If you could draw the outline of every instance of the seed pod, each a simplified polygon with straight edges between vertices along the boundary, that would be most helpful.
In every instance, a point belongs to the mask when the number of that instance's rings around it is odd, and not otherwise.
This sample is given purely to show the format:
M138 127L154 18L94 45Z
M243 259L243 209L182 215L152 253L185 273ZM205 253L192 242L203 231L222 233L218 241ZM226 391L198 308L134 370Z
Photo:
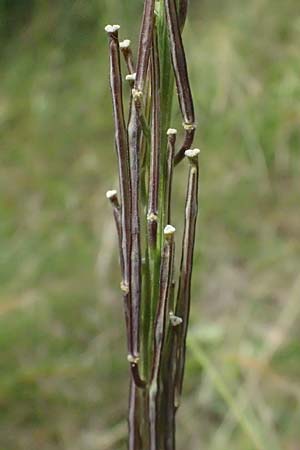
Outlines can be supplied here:
M186 341L189 318L190 311L191 285L195 239L197 215L198 211L198 188L199 168L198 161L199 149L191 149L184 152L190 163L185 209L185 218L182 248L180 275L176 307L176 316L182 317L182 325L178 328L176 381L175 406L178 408L181 394L184 372L186 349Z
M175 248L174 239L175 228L171 225L167 225L164 230L165 242L162 255L159 288L159 296L155 323L154 328L154 348L150 383L149 388L149 410L150 432L150 450L157 450L159 447L159 436L158 432L159 418L158 416L159 406L158 402L159 398L159 392L160 374L162 362L162 355L165 338L166 328L166 321L167 309L170 293L173 275L174 255Z
M148 205L148 212L147 216L148 226L148 235L149 245L151 248L155 248L157 240L157 230L159 194L159 162L160 140L160 71L158 51L156 38L154 36L151 57L151 86L152 98L151 113L152 117L151 130L151 144L150 163Z
M123 278L122 282L126 320L127 324L127 341L128 351L132 352L132 338L131 315L129 312L131 307L130 288L130 264L131 242L131 224L130 220L131 212L131 181L129 159L129 153L127 135L124 116L123 100L122 83L118 35L119 25L107 25L104 30L108 33L109 39L110 67L110 84L112 95L114 120L115 126L115 140L118 162L121 206L120 207L120 227L121 247L123 271Z

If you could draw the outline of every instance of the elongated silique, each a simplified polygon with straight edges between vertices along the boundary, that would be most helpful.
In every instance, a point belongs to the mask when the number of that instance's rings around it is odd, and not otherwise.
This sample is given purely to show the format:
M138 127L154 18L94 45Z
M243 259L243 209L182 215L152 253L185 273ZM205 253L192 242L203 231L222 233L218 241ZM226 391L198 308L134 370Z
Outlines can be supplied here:
M115 132L115 144L118 163L119 185L119 198L116 190L107 191L107 196L112 206L120 250L121 288L123 294L130 379L128 421L128 450L175 450L176 444L175 432L176 412L179 406L183 383L186 352L186 340L190 313L191 285L198 205L199 149L191 149L195 133L195 116L187 65L181 33L185 23L188 6L187 0L145 0L137 55L135 59L128 39L118 42L119 25L109 25L105 28L109 37L110 76ZM184 226L182 239L172 223L172 187L176 179L176 165L184 159L188 160L186 203L182 206ZM175 80L183 125L183 142L177 149L177 130L170 127L172 102L169 97ZM128 119L125 118L123 103L123 83L126 78L129 91ZM174 267L175 243L176 239L181 240L181 263L179 268ZM120 54L124 56L125 73L122 73Z

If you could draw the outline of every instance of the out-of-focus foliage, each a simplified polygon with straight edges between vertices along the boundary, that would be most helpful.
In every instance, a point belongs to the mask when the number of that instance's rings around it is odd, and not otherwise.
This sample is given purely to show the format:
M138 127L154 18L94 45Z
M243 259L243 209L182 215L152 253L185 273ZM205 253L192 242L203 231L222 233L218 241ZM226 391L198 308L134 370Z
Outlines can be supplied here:
M122 307L119 295L115 235L110 211L103 194L116 183L116 163L113 145L113 131L108 83L107 44L103 28L106 23L121 23L121 37L136 40L143 1L95 0L0 0L1 65L0 83L0 448L7 450L87 450L124 448L126 433L125 416L127 383ZM299 63L300 24L298 0L221 1L191 0L188 23L184 34L199 122L197 144L201 149L201 212L195 264L194 293L185 396L179 416L179 447L188 450L297 450L300 439L299 429L300 397L298 382L300 368L299 337L300 292L299 147L300 98ZM182 223L183 179L186 175L185 163L177 171L175 214L179 233ZM174 126L181 127L181 119L174 101Z

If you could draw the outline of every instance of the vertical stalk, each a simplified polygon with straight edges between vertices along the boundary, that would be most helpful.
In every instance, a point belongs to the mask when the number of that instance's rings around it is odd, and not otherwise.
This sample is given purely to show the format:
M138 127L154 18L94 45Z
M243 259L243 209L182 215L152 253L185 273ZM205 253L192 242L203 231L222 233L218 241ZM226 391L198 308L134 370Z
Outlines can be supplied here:
M153 328L155 317L155 312L157 303L159 279L160 259L160 253L157 246L159 201L159 187L161 182L159 161L160 151L161 126L160 121L160 72L159 59L156 30L154 30L153 37L153 41L151 55L151 93L152 101L151 110L152 114L151 129L151 141L148 198L147 228L148 248L149 262L151 282L150 311L149 319L148 348L149 357L151 361L153 347Z
M113 214L116 228L118 237L119 253L121 271L122 277L122 281L124 278L124 270L125 266L124 261L124 255L122 249L122 232L121 213L121 209L116 190L110 190L106 192L106 197L110 202L113 209ZM124 305L125 319L127 338L127 345L129 346L128 351L130 350L131 335L130 332L130 310L129 305L127 299L127 295L124 295Z
M196 225L198 210L198 189L199 167L198 162L199 148L192 150L187 150L185 154L189 161L190 165L186 198L184 230L182 244L182 251L179 282L176 309L176 316L182 319L182 325L178 328L177 345L177 358L176 381L175 404L178 409L182 390L185 363L186 347L186 341L190 310L191 290L191 284L193 264L193 258L195 241Z
M195 129L195 116L192 95L190 86L186 58L181 33L181 29L182 23L180 23L177 12L176 0L165 0L165 8L170 44L172 63L174 70L179 102L183 120L183 125L185 133L184 141L175 158L175 165L179 163L184 157L184 152L191 147L194 139ZM184 2L180 3L183 12L186 6Z
M128 446L129 450L142 450L142 440L140 426L141 420L140 416L141 412L140 407L140 399L139 397L140 391L131 377L129 391L129 399L128 422L128 429L129 433Z
M168 33L166 20L164 0L160 0L157 4L157 28L160 60L161 82L161 141L160 164L160 176L159 199L160 210L159 215L159 233L160 239L158 243L160 249L162 245L163 230L167 222L165 215L166 183L167 166L166 161L167 137L167 131L170 127L172 109L174 88L174 75L171 60Z
M174 159L175 149L177 130L170 128L167 132L168 139L167 156L167 166L166 189L166 207L165 207L167 222L171 224L171 201L172 191L173 177Z
M149 411L150 433L150 450L158 450L160 441L159 407L160 377L162 361L163 348L165 339L166 321L167 308L169 299L172 281L174 260L174 237L175 229L172 225L167 225L164 230L165 242L162 254L159 287L159 296L155 323L154 328L154 349L150 382L149 389Z
M139 118L138 107L136 103L136 98L133 98L130 120L128 127L129 144L130 152L130 164L132 180L132 209L130 219L131 217L131 237L132 241L131 252L131 285L132 295L131 316L133 333L132 331L132 355L134 360L138 362L139 354L139 319L141 288L141 261L140 238L139 196L139 179L140 143L141 131Z
M127 324L127 340L128 352L131 353L132 347L132 324L129 312L131 306L130 289L130 263L131 241L131 225L130 221L131 211L131 182L129 160L129 153L127 135L124 116L123 98L119 46L118 35L119 25L108 25L105 29L109 36L110 64L110 84L112 95L114 120L115 126L115 143L118 160L119 178L121 202L120 220L121 224L121 249L123 269L121 286L124 298L125 312Z
M143 92L147 74L151 45L153 36L154 20L154 16L155 0L145 0L144 9L141 28L140 32L138 53L137 68L137 73L135 87L139 91Z
M128 129L132 186L131 237L132 237L131 256L131 262L132 268L131 273L132 307L131 311L132 319L132 351L133 361L132 366L137 374L138 369L140 338L140 318L141 296L141 257L140 234L140 220L139 201L140 197L139 193L140 185L140 155L141 133L140 114L142 106L143 92L145 84L148 67L153 30L154 16L154 0L146 0L144 10L143 20L141 29L136 73L135 88L133 91L133 102Z
M148 199L148 212L147 216L148 226L148 239L150 250L155 249L157 240L157 233L159 190L159 162L160 140L160 82L159 59L156 36L154 36L151 57L151 86L152 106L151 141L150 164Z

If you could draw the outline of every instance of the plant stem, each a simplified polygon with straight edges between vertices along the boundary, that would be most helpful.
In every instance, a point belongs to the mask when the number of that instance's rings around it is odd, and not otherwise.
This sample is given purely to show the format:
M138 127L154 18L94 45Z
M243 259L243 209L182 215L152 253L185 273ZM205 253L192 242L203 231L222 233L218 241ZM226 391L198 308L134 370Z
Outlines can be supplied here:
M117 153L118 161L121 204L120 220L121 224L121 260L123 265L122 276L122 289L124 300L125 314L127 326L127 340L128 352L131 353L132 349L132 327L130 309L131 305L130 288L130 263L131 241L131 225L130 221L131 211L131 181L129 161L129 153L126 129L124 115L122 86L118 32L118 27L114 26L107 29L109 37L110 63L110 82L113 104L113 109L115 128L115 142Z
M176 309L176 316L181 318L183 321L178 330L177 351L176 389L175 396L175 405L178 409L181 396L185 362L186 348L186 341L190 310L191 290L191 283L193 264L193 258L195 241L196 225L198 210L198 186L199 170L198 159L199 149L185 151L190 164L186 198L184 230L182 244L182 251L179 282Z
M154 326L154 349L150 384L149 389L149 411L150 433L150 450L157 450L160 442L159 429L159 398L160 378L162 359L163 346L165 341L166 327L166 316L170 293L173 274L174 256L174 236L175 228L169 225L164 230L165 239L166 239L163 250L161 262L159 289L159 298L157 308L156 318Z

